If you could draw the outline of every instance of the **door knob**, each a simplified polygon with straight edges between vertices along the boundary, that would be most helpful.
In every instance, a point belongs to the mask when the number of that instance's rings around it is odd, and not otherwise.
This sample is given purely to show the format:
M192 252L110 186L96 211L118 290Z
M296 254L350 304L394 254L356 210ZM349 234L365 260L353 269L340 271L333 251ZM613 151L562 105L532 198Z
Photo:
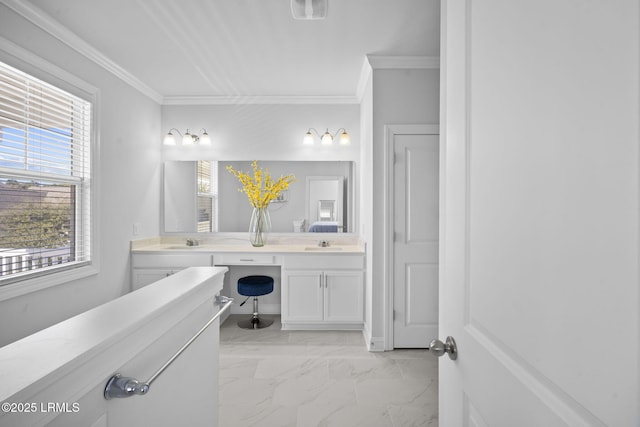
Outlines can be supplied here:
M448 336L444 344L442 341L436 339L431 341L429 348L430 353L436 357L440 357L447 352L451 360L456 360L458 353L456 343L452 336Z

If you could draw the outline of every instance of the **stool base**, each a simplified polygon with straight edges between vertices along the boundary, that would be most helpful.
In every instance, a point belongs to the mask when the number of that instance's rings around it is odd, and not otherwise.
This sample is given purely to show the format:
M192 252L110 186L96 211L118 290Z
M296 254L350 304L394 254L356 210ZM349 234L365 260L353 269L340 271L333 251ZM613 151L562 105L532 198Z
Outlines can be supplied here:
M265 328L273 324L274 320L265 318L261 316L253 316L248 319L240 321L236 324L241 328L246 329L260 329Z
M249 329L260 329L265 328L273 324L273 320L264 318L259 316L258 311L258 298L254 295L253 302L253 312L252 317L246 320L240 321L237 323L240 328Z

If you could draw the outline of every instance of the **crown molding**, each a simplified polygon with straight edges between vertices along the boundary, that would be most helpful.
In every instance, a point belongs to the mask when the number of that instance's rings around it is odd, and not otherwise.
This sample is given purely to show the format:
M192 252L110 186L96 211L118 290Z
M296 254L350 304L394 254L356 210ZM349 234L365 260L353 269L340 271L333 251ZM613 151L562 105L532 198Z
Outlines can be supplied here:
M359 103L361 103L365 94L367 83L374 70L393 69L440 69L440 56L393 56L371 55L366 55L361 71L356 93L356 97Z
M372 73L372 68L370 63L367 57L365 56L361 70L357 88L356 93L356 97L359 103L361 103L364 97L367 86L367 84Z
M372 69L376 70L379 69L440 69L440 56L391 56L371 55L367 55L366 58Z
M29 2L22 0L0 0L0 2L38 27L93 62L153 100L160 104L163 98L161 94L151 88L136 77L117 64L42 10Z
M243 96L165 96L162 100L162 105L266 105L270 104L295 105L326 105L349 104L358 104L360 100L355 96L253 96L249 95Z

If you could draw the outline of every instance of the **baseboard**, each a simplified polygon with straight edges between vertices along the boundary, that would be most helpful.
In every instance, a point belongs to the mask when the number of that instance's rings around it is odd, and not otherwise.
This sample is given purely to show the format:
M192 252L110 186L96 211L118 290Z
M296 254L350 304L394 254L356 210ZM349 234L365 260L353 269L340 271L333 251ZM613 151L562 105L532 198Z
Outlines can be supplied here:
M367 348L368 352L381 352L385 351L384 338L378 337L372 337L371 331L369 329L366 323L363 329L363 334Z
M222 325L228 318L231 314L230 311L225 311L220 317L220 325Z
M385 350L384 338L380 337L372 337L368 342L368 350L371 352L384 352Z

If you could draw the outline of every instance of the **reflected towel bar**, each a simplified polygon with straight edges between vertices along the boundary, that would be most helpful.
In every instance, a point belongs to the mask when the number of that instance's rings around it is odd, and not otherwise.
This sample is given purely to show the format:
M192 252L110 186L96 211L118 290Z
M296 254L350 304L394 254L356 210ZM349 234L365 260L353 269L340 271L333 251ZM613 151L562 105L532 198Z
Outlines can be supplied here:
M215 300L215 304L224 304L224 306L188 341L160 368L145 382L141 382L134 378L128 377L123 377L118 373L112 376L108 381L105 387L104 394L105 399L120 398L129 397L135 395L145 395L156 378L162 374L186 349L191 344L216 320L220 317L222 313L228 309L234 301L233 298L218 295Z

